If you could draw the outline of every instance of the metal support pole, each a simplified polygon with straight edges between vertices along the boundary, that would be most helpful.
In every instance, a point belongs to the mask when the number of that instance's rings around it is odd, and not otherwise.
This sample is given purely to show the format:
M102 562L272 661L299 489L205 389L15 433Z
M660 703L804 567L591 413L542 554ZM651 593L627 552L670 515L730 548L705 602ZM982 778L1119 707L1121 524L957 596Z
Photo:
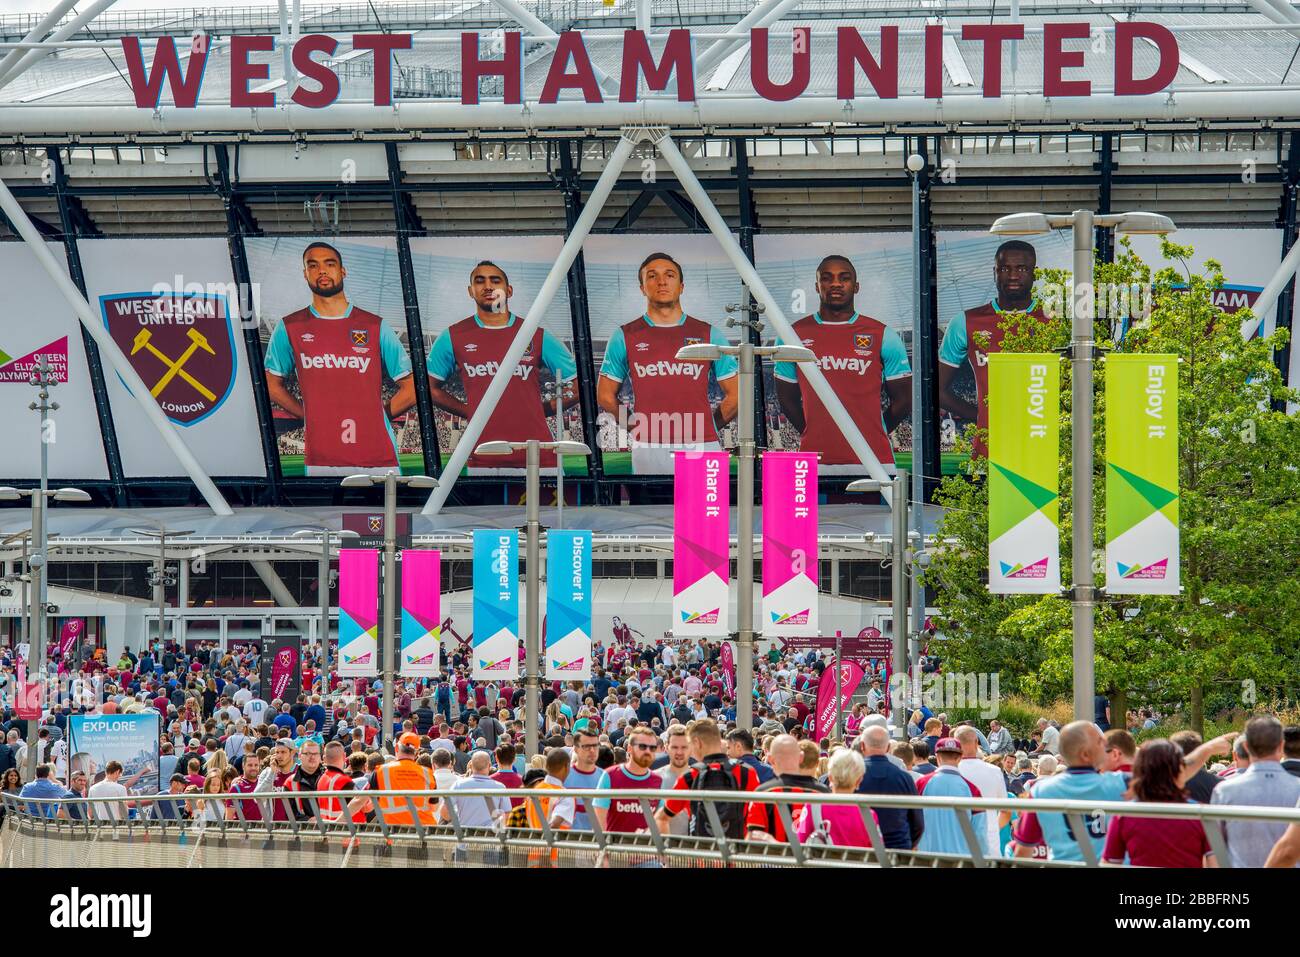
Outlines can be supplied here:
M923 312L923 230L922 197L925 166L923 156L921 166L912 176L913 254L913 289L914 299L912 340L913 344L912 407L911 420L913 441L910 527L915 534L914 554L924 548L924 517L926 444L934 442L937 437L926 430L924 420L923 374L918 362L923 342L932 343L924 334L927 317ZM907 661L919 658L920 633L925 623L924 596L913 560L911 571L911 595L912 611L905 652L906 656L898 673L907 674Z
M190 565L187 555L178 555L178 568L177 585L178 589L177 604L177 620L173 630L174 639L177 646L183 650L187 632L186 612L189 604L189 581Z
M68 20L46 39L46 43L56 43L64 41L79 31L106 9L114 4L117 0L97 0L88 9ZM10 66L0 74L0 87L7 85L53 51L53 47L47 46L42 48L27 50L18 61Z
M40 690L41 705L44 705L46 672L45 661L47 652L46 645L44 603L46 548L44 511L45 507L44 489L32 496L32 536L34 553L29 561L29 572L32 579L32 595L35 600L30 608L31 618L29 655L27 663L27 680L30 685L35 680ZM37 761L38 730L41 722L39 714L36 719L28 720L28 754L27 781L35 780ZM45 484L44 474L41 485Z
M758 230L757 218L750 178L746 138L737 137L732 140L736 173L740 226L738 231L740 246L749 262L755 263L754 235ZM755 436L759 448L767 448L767 400L760 358L755 377L755 386L757 393L754 420ZM748 317L753 323L761 320L752 293L745 286L744 293ZM745 331L749 341L755 345L762 345L759 328L751 326Z
M397 641L394 624L396 601L396 519L397 471L390 471L385 475L384 488L384 536L383 643L382 647L383 675L382 729L379 743L393 739L394 685L394 659Z
M652 18L650 5L652 0L636 0L636 15L635 22L637 30L649 33L651 27Z
M1100 175L1098 191L1098 214L1111 214L1112 181L1115 165L1113 159L1113 133L1103 132L1099 134L1099 158L1096 167ZM1110 263L1114 261L1115 249L1113 230L1106 227L1097 227L1095 241L1098 257L1103 262Z
M1290 135L1290 139L1284 171L1281 223L1282 227L1282 253L1284 260L1295 246L1297 237L1297 191L1300 187L1300 135L1293 131ZM1295 278L1293 274L1278 295L1275 328L1292 331L1295 296ZM1292 350L1292 345L1289 338L1284 344L1274 351L1274 362L1279 371L1284 384L1295 385L1289 382ZM1274 411L1285 412L1285 402L1274 403Z
M478 441L490 415L495 408L561 283L566 277L586 237L607 200L639 137L638 131L625 132L616 146L540 289L490 384L464 431L444 470L446 474L421 511L426 515L436 515L445 503Z
M836 705L835 738L842 738L843 718L843 689L842 644L842 631L837 629L835 637L836 698Z
M322 536L322 551L318 563L319 636L322 650L322 666L321 670L322 696L328 696L330 689L330 651L329 647L330 615L330 600L329 577L331 554L330 537L327 531Z
M1075 720L1090 721L1093 716L1094 677L1094 624L1095 580L1092 569L1093 535L1093 369L1094 363L1093 296L1094 216L1090 210L1076 210L1073 215L1073 241L1072 392L1072 487L1073 539L1072 543L1073 687Z
M919 674L911 675L908 670L908 616L906 562L907 514L906 507L907 471L899 469L893 479L894 493L891 505L892 532L891 559L891 592L893 613L892 667L895 674L906 676L910 679L904 687L908 691L894 706L895 735L905 740L909 700L916 695ZM912 659L919 671L919 657Z
M155 578L158 609L158 624L157 641L161 644L165 643L166 630L165 626L166 588L166 531L164 527L159 532L160 556ZM149 646L146 637L145 648Z
M737 482L738 516L737 551L738 576L737 663L737 727L747 730L753 727L754 651L755 636L753 616L754 600L754 574L753 545L755 520L754 499L754 472L755 452L754 429L754 384L755 358L754 345L746 338L739 346L738 449L738 478Z
M539 625L540 557L540 441L531 438L526 445L526 576L525 617L525 749L529 756L539 753L539 730L540 680L538 672L540 629Z

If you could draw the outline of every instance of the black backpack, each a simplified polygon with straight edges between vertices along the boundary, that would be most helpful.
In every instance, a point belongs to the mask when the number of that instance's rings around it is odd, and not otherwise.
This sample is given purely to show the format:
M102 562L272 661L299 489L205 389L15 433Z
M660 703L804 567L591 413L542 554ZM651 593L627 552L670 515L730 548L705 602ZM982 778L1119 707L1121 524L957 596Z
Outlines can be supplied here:
M696 765L696 773L691 786L692 791L742 791L736 780L735 769L737 762L727 759ZM746 804L742 801L714 803L714 807L721 822L724 836L729 839L741 839L744 834ZM703 802L692 802L689 831L692 836L716 837L713 825Z

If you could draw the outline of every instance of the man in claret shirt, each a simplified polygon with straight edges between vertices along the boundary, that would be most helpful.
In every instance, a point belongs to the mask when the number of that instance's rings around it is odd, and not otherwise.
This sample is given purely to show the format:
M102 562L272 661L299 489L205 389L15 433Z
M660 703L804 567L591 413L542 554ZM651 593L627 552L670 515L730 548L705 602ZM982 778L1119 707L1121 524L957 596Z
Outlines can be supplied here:
M599 408L618 419L623 407L618 396L625 383L631 388L631 418L626 418L633 474L671 474L674 450L719 451L718 429L735 418L738 406L737 359L724 355L714 362L677 360L677 353L684 346L703 343L729 345L725 335L702 320L686 315L680 302L684 289L684 269L667 253L651 253L638 268L638 279L646 300L646 313L617 329L607 344L596 391ZM715 380L723 398L715 410L709 398L710 383Z
M520 320L508 308L513 290L503 269L490 261L477 263L470 275L469 294L475 305L475 313L444 330L434 342L428 360L432 404L460 418L469 419L476 411L515 338ZM540 379L542 368L553 376L568 408L577 407L575 359L556 337L539 328L530 340L502 396L490 414L479 441L555 440L547 418L556 414L556 400L543 401ZM470 474L489 474L504 468L515 470L525 468L525 451L503 456L469 456ZM449 391L448 383L454 372L459 374L464 401ZM555 468L554 452L542 451L542 468Z
M812 350L829 384L844 405L877 459L888 469L893 467L893 452L889 437L890 429L911 414L911 369L900 333L876 319L858 313L854 299L860 288L854 266L845 256L829 255L818 265L815 286L821 302L818 312L796 321L793 327L802 344ZM774 369L779 404L788 421L801 435L799 449L821 453L820 470L827 474L859 473L864 469L858 456L813 389L806 375L794 362L780 362Z
M347 299L344 289L345 270L340 252L325 242L312 242L303 253L304 277L313 296L310 305L283 318L273 331L265 353L266 388L273 403L304 422L305 466L308 475L347 474L361 469L393 469L399 466L396 438L389 421L413 407L416 400L409 359L395 332L378 316L357 307ZM383 398L384 374L397 383L397 393L386 403ZM297 378L301 401L292 394L285 380L292 374Z

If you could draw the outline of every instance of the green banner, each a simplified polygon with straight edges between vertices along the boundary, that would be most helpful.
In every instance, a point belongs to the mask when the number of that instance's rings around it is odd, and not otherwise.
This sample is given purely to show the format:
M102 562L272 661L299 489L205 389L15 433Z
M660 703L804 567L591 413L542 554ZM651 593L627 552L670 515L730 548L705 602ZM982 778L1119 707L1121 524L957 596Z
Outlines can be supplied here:
M1106 591L1116 594L1176 594L1180 593L1178 431L1178 359L1174 355L1109 355L1105 361L1106 411Z
M1059 436L1060 358L1053 354L992 353L988 359L989 458L989 591L1004 594L1054 594L1060 591L1059 516Z

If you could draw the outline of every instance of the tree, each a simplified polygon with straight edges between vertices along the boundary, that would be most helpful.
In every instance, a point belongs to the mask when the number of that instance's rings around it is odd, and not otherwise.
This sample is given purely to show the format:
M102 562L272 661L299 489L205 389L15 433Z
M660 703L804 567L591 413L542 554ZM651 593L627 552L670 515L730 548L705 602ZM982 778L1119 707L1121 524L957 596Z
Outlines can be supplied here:
M1202 728L1207 689L1218 703L1254 704L1253 696L1292 697L1300 670L1300 426L1297 416L1274 410L1297 400L1272 362L1272 351L1285 341L1285 331L1243 342L1239 326L1249 313L1222 314L1210 297L1224 282L1219 264L1207 261L1207 275L1192 274L1186 265L1193 251L1165 240L1161 255L1181 265L1152 271L1125 243L1115 264L1096 264L1096 338L1101 349L1124 353L1169 353L1179 355L1179 435L1183 593L1179 596L1100 596L1096 622L1097 687L1111 694L1113 714L1122 715L1131 694L1151 703L1188 706L1192 727ZM1069 694L1073 680L1071 614L1067 596L1000 596L987 593L988 495L982 459L972 458L969 475L946 478L937 498L947 509L939 533L956 544L937 553L925 578L936 589L951 665L964 670L1001 672L1001 687L1040 697ZM1054 317L1044 324L1019 313L1005 318L1005 351L1048 353L1069 343L1067 273L1043 269L1038 288ZM1105 493L1103 364L1098 363L1095 378L1094 571L1102 585ZM1069 364L1062 369L1061 518L1063 577L1071 579ZM1121 337L1111 292L1149 285L1151 310Z

